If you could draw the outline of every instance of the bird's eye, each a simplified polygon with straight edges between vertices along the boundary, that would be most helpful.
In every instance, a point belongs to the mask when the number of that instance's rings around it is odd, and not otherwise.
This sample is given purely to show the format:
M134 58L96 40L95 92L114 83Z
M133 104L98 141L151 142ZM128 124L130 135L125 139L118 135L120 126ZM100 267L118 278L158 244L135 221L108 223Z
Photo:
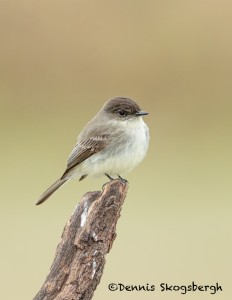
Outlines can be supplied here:
M128 113L124 110L120 110L116 113L119 113L117 114L123 117L125 117L127 114Z

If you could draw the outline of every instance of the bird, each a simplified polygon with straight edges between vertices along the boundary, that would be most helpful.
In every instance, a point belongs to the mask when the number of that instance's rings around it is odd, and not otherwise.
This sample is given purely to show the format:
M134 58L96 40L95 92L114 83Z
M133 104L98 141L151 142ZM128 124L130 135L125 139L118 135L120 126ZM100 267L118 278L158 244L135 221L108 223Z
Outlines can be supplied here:
M106 102L92 120L90 120L80 133L78 137L75 145L68 159L66 168L62 176L51 185L40 197L36 203L37 206L46 200L60 187L66 182L71 179L79 178L79 182L88 176L97 177L106 175L111 181L116 177L123 181L127 181L121 176L133 170L143 159L146 155L149 143L149 129L142 117L149 114L141 110L139 106L133 99L125 97L114 97Z

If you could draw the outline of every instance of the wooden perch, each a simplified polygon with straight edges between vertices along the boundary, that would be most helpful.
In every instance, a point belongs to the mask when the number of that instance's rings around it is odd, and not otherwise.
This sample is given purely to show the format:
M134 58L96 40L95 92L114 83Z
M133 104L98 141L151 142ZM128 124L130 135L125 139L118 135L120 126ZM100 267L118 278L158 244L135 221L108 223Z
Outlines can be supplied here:
M125 183L118 179L105 184L102 193L100 191L94 192L89 192L84 195L81 201L76 207L74 212L67 223L63 231L62 238L57 248L54 260L44 284L33 300L87 300L92 299L93 293L100 281L103 271L105 263L105 256L110 250L116 235L116 227L117 221L120 215L121 208L127 193L128 183Z

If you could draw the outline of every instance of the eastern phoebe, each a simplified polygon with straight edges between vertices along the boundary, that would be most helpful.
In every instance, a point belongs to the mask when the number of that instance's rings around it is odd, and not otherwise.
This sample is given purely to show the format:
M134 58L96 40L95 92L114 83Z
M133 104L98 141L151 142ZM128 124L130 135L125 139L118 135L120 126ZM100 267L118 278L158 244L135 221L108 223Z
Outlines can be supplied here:
M95 176L105 175L112 180L112 176L117 176L123 180L119 175L129 172L138 164L142 161L146 154L149 141L149 130L142 118L143 115L147 115L148 113L140 110L140 108L136 102L129 98L121 97L117 97L107 101L101 110L97 114L84 128L78 137L76 144L68 159L67 167L63 175L44 192L36 203L36 205L43 203L47 199L62 185L67 181L74 178L79 177L79 181L83 180L87 175Z

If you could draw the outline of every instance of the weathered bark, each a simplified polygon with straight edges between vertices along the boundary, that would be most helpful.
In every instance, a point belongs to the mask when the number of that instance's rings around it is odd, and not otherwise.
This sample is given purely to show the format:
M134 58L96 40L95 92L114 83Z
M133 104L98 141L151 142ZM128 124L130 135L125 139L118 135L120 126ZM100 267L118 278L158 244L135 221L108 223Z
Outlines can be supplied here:
M102 193L100 191L94 192L89 192L83 196L82 200L76 207L74 212L67 223L64 229L61 240L57 248L54 260L47 278L41 289L33 300L88 300L92 298L94 291L99 283L102 275L105 263L105 256L110 250L116 235L116 227L117 221L120 215L121 208L127 193L128 185L120 180L114 180L104 185Z

